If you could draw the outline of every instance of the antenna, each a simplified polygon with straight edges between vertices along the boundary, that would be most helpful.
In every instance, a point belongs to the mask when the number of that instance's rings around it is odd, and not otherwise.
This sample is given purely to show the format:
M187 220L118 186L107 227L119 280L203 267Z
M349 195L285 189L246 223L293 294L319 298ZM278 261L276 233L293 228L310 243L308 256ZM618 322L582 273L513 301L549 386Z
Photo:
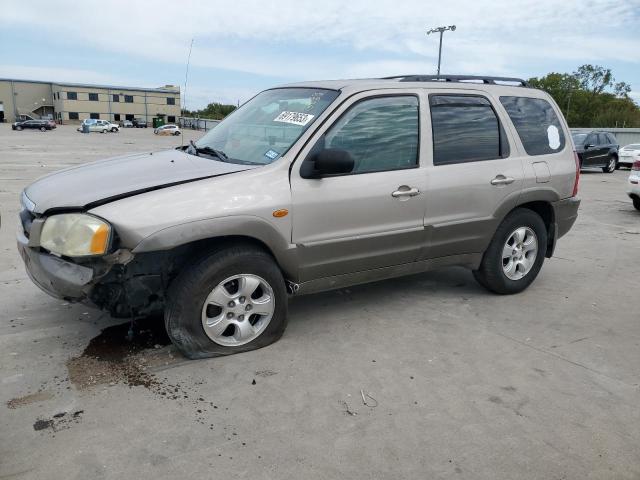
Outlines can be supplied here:
M188 57L186 67L184 87L183 94L183 101L182 110L186 112L186 100L187 86L189 69L190 61L194 39L192 38L190 45ZM184 124L181 130L181 147L185 146L184 145Z

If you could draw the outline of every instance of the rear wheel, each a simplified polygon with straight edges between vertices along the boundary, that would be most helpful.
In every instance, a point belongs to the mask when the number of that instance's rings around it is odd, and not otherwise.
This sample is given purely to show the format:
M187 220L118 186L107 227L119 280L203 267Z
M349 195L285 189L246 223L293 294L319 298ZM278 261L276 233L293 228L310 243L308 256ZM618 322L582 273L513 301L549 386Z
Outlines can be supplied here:
M488 248L485 252L480 268L473 272L477 281L486 288L498 294L512 294L521 292L525 289L534 281L542 266L546 252L547 238L547 231L544 223L538 214L528 209L521 208L515 210L508 215L499 226Z
M618 164L617 159L616 157L612 155L609 159L607 165L602 169L604 173L612 173L618 168Z
M180 134L179 130L178 132L177 130L174 134L174 136L179 136Z
M283 334L287 321L287 296L284 280L279 269L270 255L252 245L226 248L201 257L187 266L170 285L165 313L165 325L169 336L176 347L186 356L191 359L227 355L257 349L273 343Z

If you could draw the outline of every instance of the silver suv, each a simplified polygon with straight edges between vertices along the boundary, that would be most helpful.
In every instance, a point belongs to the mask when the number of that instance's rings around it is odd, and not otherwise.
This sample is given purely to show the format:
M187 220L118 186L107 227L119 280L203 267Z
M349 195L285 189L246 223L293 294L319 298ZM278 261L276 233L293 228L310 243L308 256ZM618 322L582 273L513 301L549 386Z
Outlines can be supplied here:
M309 82L268 89L253 98L195 143L173 150L123 156L67 169L36 181L23 191L18 246L32 280L50 295L68 300L90 303L118 317L139 317L162 309L169 336L180 351L191 358L230 354L264 346L280 338L286 326L288 296L317 292L454 265L469 267L480 284L499 295L521 292L534 281L546 257L552 256L557 240L569 230L577 218L579 170L569 131L558 107L548 95L518 79L458 76L407 76L395 78Z

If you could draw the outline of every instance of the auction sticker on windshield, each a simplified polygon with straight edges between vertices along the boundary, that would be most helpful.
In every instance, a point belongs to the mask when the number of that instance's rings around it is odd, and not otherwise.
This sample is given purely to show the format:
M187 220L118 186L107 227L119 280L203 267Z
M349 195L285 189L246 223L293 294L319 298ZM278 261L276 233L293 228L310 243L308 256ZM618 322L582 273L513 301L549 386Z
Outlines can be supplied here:
M276 122L280 122L304 126L310 122L313 118L315 116L310 114L305 113L295 112L283 111L273 120Z

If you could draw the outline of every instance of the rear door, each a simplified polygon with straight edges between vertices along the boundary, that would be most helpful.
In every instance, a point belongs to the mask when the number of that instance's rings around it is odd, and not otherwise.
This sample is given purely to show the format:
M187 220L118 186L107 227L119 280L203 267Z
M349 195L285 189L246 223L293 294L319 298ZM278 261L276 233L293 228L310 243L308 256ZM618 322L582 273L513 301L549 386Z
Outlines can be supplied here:
M426 242L423 225L426 178L424 168L420 163L419 141L421 128L419 91L402 89L397 91L371 91L354 95L337 109L301 152L291 171L291 184L294 209L292 239L297 248L300 282L309 280L409 263L415 260ZM323 148L347 150L356 163L351 173L316 179L301 178L300 171L304 159L313 151Z
M603 163L601 159L602 151L597 133L591 133L587 138L584 145L585 145L583 156L583 166L597 166Z
M496 212L515 206L523 181L523 169L520 155L510 144L499 108L495 105L495 101L484 92L466 90L438 90L429 93L429 116L427 120L431 123L432 142L424 142L433 145L431 153L432 165L427 172L429 181L426 199L425 225L429 238L429 244L422 254L423 258L434 258L458 254L482 252L492 237L497 225Z

